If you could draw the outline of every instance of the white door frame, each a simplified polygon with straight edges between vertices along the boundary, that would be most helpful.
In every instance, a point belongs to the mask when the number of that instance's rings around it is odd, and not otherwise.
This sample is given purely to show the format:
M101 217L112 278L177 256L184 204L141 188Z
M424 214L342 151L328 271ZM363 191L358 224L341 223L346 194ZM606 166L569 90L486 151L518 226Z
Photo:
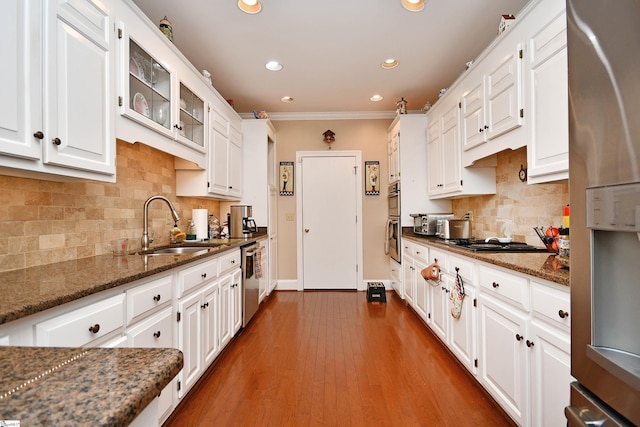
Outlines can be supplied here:
M296 152L296 164L299 170L295 174L295 187L300 192L302 188L302 179L301 166L303 157L345 157L350 156L356 158L356 188L357 198L356 203L357 225L356 236L357 264L357 290L365 290L363 279L363 250L362 246L363 238L363 232L362 199L363 191L361 151L336 150L334 151L300 151ZM299 193L296 198L297 238L297 290L304 290L303 248L302 211L302 198ZM336 244L340 243L340 236L336 236Z

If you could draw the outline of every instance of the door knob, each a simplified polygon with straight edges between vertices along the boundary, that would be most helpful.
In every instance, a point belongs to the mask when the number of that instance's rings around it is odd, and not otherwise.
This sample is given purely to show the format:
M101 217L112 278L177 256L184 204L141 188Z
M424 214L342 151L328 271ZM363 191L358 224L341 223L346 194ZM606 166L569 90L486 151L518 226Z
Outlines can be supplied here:
M304 230L306 234L307 233L309 232L309 228L305 228Z

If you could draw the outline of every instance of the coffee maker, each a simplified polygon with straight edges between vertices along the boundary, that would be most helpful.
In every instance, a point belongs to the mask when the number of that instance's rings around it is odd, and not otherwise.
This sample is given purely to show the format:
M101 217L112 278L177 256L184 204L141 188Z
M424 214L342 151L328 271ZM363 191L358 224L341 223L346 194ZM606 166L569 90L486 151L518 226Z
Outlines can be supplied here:
M247 238L252 237L252 233L257 232L257 227L252 215L252 205L232 205L230 208L230 212L227 217L228 222L229 236L231 238Z

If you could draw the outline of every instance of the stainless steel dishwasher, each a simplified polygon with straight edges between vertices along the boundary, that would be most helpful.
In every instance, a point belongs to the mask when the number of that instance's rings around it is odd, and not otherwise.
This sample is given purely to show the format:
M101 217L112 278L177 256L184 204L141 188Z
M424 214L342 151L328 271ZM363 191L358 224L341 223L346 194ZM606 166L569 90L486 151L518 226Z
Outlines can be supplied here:
M241 247L243 285L243 328L247 325L258 309L259 301L259 281L263 274L261 259L263 253L264 247L260 242L255 242Z

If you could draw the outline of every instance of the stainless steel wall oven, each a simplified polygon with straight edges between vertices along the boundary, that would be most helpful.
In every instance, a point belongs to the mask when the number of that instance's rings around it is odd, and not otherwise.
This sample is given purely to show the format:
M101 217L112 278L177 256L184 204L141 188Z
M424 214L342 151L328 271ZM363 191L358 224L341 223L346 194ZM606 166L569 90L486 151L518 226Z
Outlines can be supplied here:
M385 233L385 253L389 255L394 260L400 264L400 256L401 252L400 248L401 242L400 205L400 183L399 181L389 185L388 198L388 218Z

